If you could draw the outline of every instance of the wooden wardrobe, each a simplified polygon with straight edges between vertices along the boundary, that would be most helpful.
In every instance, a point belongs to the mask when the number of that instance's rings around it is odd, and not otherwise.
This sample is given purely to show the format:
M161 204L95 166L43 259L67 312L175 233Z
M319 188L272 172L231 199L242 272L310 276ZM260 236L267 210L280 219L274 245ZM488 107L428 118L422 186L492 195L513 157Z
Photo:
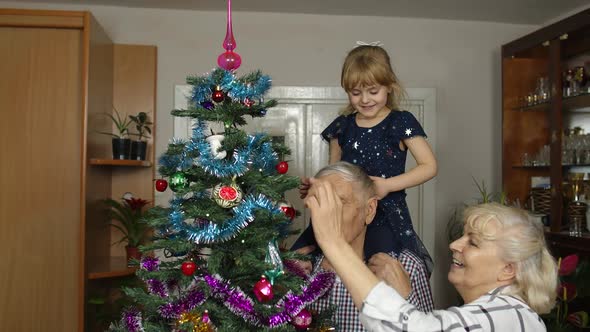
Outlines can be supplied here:
M112 130L112 123L104 113L111 113L114 105L121 113L134 114L140 111L149 112L155 124L155 100L157 52L155 46L115 45L89 12L21 10L0 9L0 213L0 331L83 331L85 327L85 305L92 272L95 278L110 278L129 272L125 265L116 266L124 252L110 244L115 243L98 202L107 197L120 197L127 190L153 202L152 180L154 176L153 136L149 143L146 163L119 165L109 162L111 158L110 137L97 133Z

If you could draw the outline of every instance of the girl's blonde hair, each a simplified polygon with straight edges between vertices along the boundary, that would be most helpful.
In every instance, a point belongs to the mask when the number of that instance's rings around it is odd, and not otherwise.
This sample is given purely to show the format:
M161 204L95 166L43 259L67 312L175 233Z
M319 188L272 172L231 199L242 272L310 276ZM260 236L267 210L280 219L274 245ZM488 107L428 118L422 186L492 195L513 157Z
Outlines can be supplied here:
M500 258L506 262L515 264L516 270L515 282L511 287L511 294L519 296L535 311L540 314L550 312L555 303L557 282L557 267L554 259L548 251L545 240L543 225L533 220L526 211L496 203L489 203L469 207L465 210L464 215L465 224L485 239L494 241L498 244ZM501 230L495 233L485 232L486 225L494 220L500 224Z
M406 97L406 93L394 72L391 65L388 53L381 46L375 46L363 45L352 49L348 54L343 64L341 76L341 86L347 92L359 86L363 87L378 84L386 87L391 88L386 105L390 110L398 109L400 104ZM341 113L346 115L354 113L355 110L350 103Z

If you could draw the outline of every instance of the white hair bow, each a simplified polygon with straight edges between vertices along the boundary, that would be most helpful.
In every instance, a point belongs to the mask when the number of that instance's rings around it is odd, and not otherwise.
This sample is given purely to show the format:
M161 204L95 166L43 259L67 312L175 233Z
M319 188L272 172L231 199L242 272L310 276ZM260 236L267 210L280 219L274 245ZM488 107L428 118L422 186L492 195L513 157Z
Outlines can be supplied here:
M366 43L368 42L360 41L356 41L357 48L359 46L383 46L385 45L380 42L382 41L377 41Z

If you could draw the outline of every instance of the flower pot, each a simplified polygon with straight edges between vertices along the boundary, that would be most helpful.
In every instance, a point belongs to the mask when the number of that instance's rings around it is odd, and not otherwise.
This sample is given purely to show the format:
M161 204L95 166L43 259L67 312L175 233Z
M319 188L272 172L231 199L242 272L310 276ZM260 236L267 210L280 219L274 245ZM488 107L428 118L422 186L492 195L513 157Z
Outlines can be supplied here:
M132 141L131 144L131 159L134 160L145 160L146 158L147 146L147 142L143 141Z
M126 261L128 262L128 266L131 259L135 259L140 260L141 258L141 253L139 249L140 248L135 247L127 246L125 247L126 251Z
M127 138L128 139L117 138L113 138L112 141L112 145L113 159L129 159L130 155L131 140Z

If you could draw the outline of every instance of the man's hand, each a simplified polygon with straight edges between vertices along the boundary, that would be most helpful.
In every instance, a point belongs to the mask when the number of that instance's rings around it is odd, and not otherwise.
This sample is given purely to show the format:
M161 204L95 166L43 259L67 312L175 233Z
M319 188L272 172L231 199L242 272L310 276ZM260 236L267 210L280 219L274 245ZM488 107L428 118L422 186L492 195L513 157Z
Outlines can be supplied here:
M324 246L332 246L340 242L346 242L344 236L342 228L342 216L343 206L342 202L336 193L331 183L320 179L310 178L310 183L312 187L304 202L306 206L310 209L313 228L316 240L325 252Z
M389 255L382 253L377 253L371 257L368 264L369 268L377 277L396 290L403 298L407 299L411 291L411 287L409 275L404 269L399 261Z

